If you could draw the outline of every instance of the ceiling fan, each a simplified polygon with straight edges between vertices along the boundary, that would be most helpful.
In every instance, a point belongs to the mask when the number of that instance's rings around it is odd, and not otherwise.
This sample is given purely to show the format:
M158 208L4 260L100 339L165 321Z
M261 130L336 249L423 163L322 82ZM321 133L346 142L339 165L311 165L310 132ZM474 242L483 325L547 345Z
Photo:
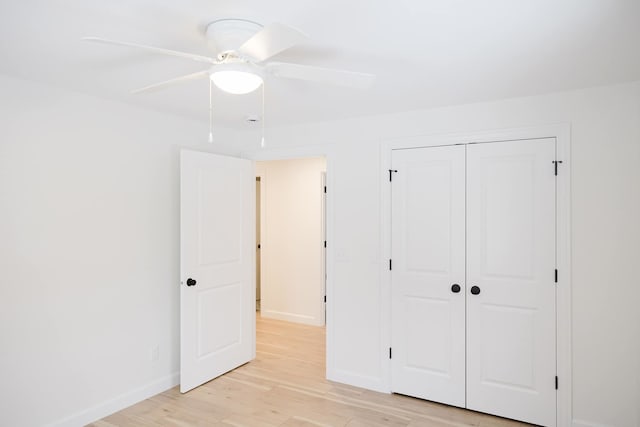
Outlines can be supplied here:
M113 40L97 37L84 37L86 41L136 48L160 54L188 59L208 64L207 69L136 89L131 93L140 93L164 88L168 86L196 79L209 78L219 89L232 94L243 94L251 92L261 86L267 75L276 77L311 81L364 89L372 85L375 78L372 74L324 68L293 63L274 62L269 60L275 55L309 40L305 34L298 30L282 24L274 23L265 26L252 21L241 19L221 19L211 22L206 28L206 37L214 46L218 54L214 57L205 56L134 43Z

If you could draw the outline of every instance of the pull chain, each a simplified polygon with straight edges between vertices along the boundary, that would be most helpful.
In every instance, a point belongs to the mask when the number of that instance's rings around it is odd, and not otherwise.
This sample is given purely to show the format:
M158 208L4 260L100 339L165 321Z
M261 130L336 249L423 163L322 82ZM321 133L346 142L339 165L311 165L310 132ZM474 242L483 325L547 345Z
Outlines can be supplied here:
M209 81L209 134L208 141L209 143L213 143L213 115L212 94L212 82L210 78Z

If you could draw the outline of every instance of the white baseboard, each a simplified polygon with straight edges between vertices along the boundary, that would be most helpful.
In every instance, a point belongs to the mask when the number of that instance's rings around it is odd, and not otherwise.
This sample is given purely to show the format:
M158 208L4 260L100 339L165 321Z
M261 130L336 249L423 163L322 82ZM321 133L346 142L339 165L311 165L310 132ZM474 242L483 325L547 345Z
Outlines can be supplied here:
M315 326L323 326L322 322L318 319L312 316L298 314L265 309L262 308L260 315L265 318L270 318L278 320L282 320L297 323L305 324Z
M362 388L383 393L390 393L389 387L378 377L369 377L338 369L331 369L327 368L327 373L326 375L328 380L340 383Z
M179 384L179 373L176 372L165 377L133 390L129 391L97 405L71 415L49 425L52 427L76 427L85 425L91 423L146 399L169 389Z
M584 421L586 420L573 419L572 422L572 426L575 427L611 427L611 426L604 424L594 422Z

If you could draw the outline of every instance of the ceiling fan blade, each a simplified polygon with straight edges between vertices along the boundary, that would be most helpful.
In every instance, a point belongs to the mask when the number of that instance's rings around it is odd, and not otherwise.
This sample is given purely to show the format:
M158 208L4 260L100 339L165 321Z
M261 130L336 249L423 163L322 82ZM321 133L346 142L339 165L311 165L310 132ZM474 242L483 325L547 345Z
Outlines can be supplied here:
M289 63L272 62L266 65L267 70L277 77L296 79L319 82L361 89L369 88L373 83L376 75L365 73L323 68L312 66Z
M149 92L155 90L161 89L171 85L191 80L207 77L209 76L210 70L205 70L182 76L168 80L153 84L131 91L132 94L136 94L144 92Z
M300 31L291 27L278 23L273 23L266 26L244 43L238 50L239 53L251 57L257 62L261 62L283 51L308 40L308 36Z
M151 52L194 60L211 64L216 64L219 62L214 58L178 51L144 45L134 43L111 40L98 37L83 37L82 40L87 41L100 43L114 45L132 47L146 50Z

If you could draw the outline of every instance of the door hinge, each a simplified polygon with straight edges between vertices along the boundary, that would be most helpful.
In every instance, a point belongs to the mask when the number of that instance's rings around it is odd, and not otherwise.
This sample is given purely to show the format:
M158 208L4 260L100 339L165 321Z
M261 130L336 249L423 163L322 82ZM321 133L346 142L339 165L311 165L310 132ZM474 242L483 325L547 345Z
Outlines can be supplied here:
M397 173L399 171L391 169L390 169L388 170L389 174L389 182L392 182L392 175L393 173Z
M391 272L392 268L392 259L389 259L389 269Z
M327 248L327 242L325 239L324 244L324 248Z
M563 161L562 161L555 160L551 162L554 163L554 173L556 177L558 174L558 165L559 163L563 163Z
M393 348L389 347L389 359L392 359L392 349Z
M328 302L326 300L326 295L324 295L324 303Z
M557 391L558 387L558 376L555 376L555 388Z
M327 191L327 186L325 185L323 189L323 190L326 195Z
M558 283L558 269L555 269L555 278L554 276L555 283Z

